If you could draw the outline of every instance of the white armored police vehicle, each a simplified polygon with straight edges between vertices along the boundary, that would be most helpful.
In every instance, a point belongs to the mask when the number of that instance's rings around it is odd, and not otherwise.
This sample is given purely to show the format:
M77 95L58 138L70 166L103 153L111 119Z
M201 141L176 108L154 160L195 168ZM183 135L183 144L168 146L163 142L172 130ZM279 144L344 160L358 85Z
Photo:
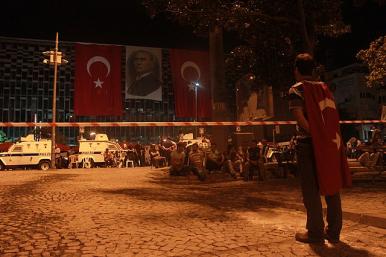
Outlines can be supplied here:
M7 152L0 152L0 170L8 168L32 167L36 167L42 170L49 170L51 163L51 140L43 139L35 140L33 134L30 134L25 137L21 137L19 142L17 142L10 147Z
M90 140L86 139L79 139L79 149L78 162L83 163L86 168L91 168L95 166L101 166L105 164L104 154L107 149L110 152L120 152L124 151L120 145L116 142L110 140L106 134L96 134L94 139Z

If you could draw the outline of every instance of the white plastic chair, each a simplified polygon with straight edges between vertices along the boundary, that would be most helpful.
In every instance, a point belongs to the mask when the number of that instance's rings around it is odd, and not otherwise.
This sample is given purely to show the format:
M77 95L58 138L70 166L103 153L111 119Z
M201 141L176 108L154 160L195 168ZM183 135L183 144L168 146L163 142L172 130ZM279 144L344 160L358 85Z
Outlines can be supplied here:
M75 166L75 168L78 168L78 157L75 155L70 155L69 158L69 162L70 160L68 167L70 169L74 168L72 167Z
M129 162L131 164L129 165L133 168L134 168L134 164L133 160L128 160L130 159L126 160L126 165L124 166L128 167Z

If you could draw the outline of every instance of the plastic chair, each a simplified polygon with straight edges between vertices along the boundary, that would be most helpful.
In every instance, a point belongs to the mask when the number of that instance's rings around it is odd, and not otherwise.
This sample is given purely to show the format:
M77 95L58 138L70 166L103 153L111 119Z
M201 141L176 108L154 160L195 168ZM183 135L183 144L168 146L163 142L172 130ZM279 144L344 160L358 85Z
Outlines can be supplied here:
M76 155L70 155L69 158L70 161L68 167L70 169L72 169L75 164L75 168L78 168L78 162L77 158L78 159Z
M134 168L134 164L133 160L128 160L130 159L126 160L126 165L124 166L128 167L129 162L131 164L129 165L133 168Z

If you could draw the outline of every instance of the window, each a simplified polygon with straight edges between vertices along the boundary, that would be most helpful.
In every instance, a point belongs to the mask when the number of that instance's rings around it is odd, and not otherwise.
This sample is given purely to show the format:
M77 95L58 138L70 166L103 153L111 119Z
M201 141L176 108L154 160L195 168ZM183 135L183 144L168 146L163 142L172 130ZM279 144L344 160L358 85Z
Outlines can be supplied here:
M12 151L13 152L22 152L23 148L22 150L22 146L15 146Z
M108 150L115 150L113 151L117 150L116 146L111 144L108 144Z

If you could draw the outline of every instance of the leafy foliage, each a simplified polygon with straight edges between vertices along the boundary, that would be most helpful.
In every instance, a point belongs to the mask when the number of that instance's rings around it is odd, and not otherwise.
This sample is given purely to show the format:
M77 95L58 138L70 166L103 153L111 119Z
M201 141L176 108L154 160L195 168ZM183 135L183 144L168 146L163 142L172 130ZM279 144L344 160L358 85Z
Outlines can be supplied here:
M385 86L386 78L386 36L383 36L370 43L369 49L362 50L357 54L357 58L361 60L367 64L369 68L370 73L367 77L367 86L371 87L376 85Z
M277 85L288 83L289 78L288 74L294 55L302 51L314 52L318 35L334 37L349 31L349 27L343 24L340 11L340 1L332 0L278 0L274 1L270 0L167 0L143 0L143 3L148 10L151 16L161 12L169 14L181 24L191 26L196 34L207 36L211 28L218 26L228 31L236 32L244 44L233 49L227 56L226 65L228 79L235 81L250 71L266 83Z

